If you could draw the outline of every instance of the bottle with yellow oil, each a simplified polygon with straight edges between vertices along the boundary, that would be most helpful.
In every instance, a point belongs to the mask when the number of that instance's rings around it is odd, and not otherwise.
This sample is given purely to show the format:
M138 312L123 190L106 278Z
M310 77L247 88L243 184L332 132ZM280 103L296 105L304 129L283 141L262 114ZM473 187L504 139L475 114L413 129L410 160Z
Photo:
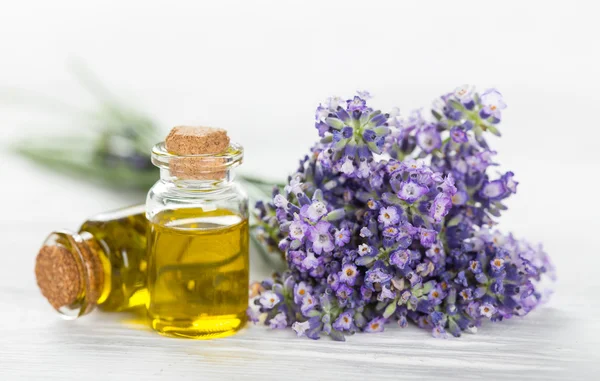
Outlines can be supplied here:
M83 223L77 233L65 230L52 232L42 246L38 254L35 267L36 279L42 293L56 310L68 319L73 319L90 312L97 306L104 311L119 311L134 307L145 305L147 301L146 274L147 267L146 256L148 224L146 218L144 205L121 209L96 215Z
M249 265L248 228L248 203L246 194L234 180L233 169L242 163L243 149L240 145L230 142L225 130L203 127L175 127L164 143L157 144L152 151L152 162L161 169L161 178L149 192L146 205L146 215L149 222L148 249L148 287L149 295L147 310L152 328L163 335L198 339L222 337L233 334L245 325L248 302Z

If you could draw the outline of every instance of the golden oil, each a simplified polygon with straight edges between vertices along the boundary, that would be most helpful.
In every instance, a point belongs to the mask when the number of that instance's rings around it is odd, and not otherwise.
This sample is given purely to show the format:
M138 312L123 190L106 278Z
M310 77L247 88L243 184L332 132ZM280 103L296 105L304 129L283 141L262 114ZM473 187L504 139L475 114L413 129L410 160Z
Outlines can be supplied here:
M248 229L247 219L227 209L205 210L198 208L183 208L158 212L151 220L148 243L148 281L149 299L147 310L153 329L162 334L170 336L193 338L213 338L227 336L236 332L245 324L248 301L249 266Z
M97 216L87 221L81 226L79 234L86 238L85 232L93 236L94 240L86 240L90 246L98 252L104 259L105 273L109 275L110 281L105 281L105 287L109 291L102 293L107 296L97 302L100 309L107 311L119 311L146 304L148 297L146 285L147 261L147 235L148 225L143 206L139 206Z

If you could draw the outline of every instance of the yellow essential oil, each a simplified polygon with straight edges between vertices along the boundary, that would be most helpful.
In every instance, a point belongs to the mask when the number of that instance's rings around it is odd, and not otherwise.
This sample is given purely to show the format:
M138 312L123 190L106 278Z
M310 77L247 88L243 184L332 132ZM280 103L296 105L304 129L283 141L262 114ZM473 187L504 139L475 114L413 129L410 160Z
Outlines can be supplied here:
M87 234L93 235L94 240L87 240L88 244L100 254L105 267L109 265L105 272L111 280L104 285L107 289L106 298L98 301L98 307L105 311L120 311L146 304L148 297L146 285L147 261L147 236L148 224L143 207L124 209L120 215L115 212L97 216L87 221L81 226L79 234L86 238Z
M246 322L246 311L248 303L249 265L248 229L247 219L231 211L223 209L205 210L198 208L184 208L158 212L151 220L148 243L148 280L149 300L147 308L152 327L161 334L171 336L204 339L228 336L239 330Z

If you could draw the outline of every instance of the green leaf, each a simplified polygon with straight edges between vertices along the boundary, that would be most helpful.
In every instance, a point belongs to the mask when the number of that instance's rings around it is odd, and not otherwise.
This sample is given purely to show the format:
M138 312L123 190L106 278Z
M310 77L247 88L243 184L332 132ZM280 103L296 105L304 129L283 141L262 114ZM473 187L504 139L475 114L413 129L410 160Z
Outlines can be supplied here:
M321 138L320 142L323 144L327 144L332 142L333 141L333 137L332 135L328 135L322 138Z
M366 266L367 265L374 262L376 258L374 257L360 257L354 262L358 265Z
M388 134L390 130L390 128L385 126L381 126L373 129L377 136L380 136Z
M345 341L345 335L340 331L333 329L332 328L329 335L333 340L338 341Z
M367 142L367 145L371 151L377 154L381 154L381 149L374 143L376 142Z
M501 134L498 129L494 126L490 124L487 124L486 127L486 129L496 136L500 137L501 135Z
M146 170L138 170L129 166L124 162L117 162L112 166L107 165L96 157L88 145L84 144L80 138L46 139L42 141L29 139L25 142L15 145L16 152L38 164L66 174L74 175L78 177L120 188L133 188L147 191L159 178L158 168L150 168Z
M326 123L335 129L339 130L342 129L345 125L345 123L341 120L337 118L331 117L329 117L325 119Z
M346 212L344 208L339 208L329 212L325 218L327 221L331 222L340 220L344 218L346 214Z
M452 227L457 225L463 220L463 216L462 215L458 215L454 217L449 221L448 222L446 226L448 227Z
M389 304L385 309L382 316L387 319L395 313L397 306L397 304L394 300L394 302Z

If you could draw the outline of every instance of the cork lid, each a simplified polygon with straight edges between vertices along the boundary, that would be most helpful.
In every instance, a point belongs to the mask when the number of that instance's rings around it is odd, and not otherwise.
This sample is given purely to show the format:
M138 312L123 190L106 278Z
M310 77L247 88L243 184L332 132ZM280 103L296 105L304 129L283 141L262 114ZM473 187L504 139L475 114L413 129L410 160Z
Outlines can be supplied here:
M52 232L42 246L36 258L35 269L36 280L41 293L56 310L67 317L76 317L91 311L97 302L104 289L105 276L101 261L97 253L97 248L91 247L84 237L76 233L65 231Z
M64 247L44 245L40 250L36 259L35 271L37 283L42 294L55 309L72 304L75 302L83 287L79 269L77 262L71 252Z
M178 178L188 180L222 180L227 174L228 170L240 164L243 157L243 148L238 144L231 142L226 130L218 128L208 127L176 126L171 131L163 143L156 144L152 152L152 162L160 168L168 169L171 175Z
M177 126L172 128L169 134L165 140L165 145L168 152L177 155L197 155L218 154L224 152L229 145L230 140L225 129L200 126L196 127L190 126Z

